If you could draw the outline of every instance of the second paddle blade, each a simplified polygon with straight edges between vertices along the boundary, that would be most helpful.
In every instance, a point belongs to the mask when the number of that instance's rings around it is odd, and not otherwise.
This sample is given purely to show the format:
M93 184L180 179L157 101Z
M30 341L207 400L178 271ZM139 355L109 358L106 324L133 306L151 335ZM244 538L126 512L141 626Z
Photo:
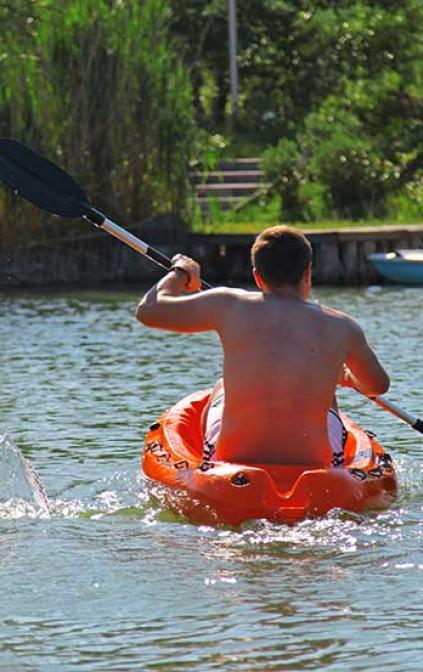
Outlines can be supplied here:
M61 217L75 218L84 215L90 208L87 197L77 182L67 173L58 166L36 153L25 145L12 139L0 138L0 180L15 193L38 207Z

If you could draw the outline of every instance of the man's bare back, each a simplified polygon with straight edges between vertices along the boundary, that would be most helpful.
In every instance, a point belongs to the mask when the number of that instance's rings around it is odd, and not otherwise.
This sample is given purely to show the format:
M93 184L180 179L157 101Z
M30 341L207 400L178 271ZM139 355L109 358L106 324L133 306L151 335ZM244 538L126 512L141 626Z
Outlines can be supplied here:
M347 319L342 315L296 298L260 293L229 290L228 299L232 304L221 327L220 336L224 353L224 376L225 402L221 429L216 452L216 459L245 462L317 464L329 464L332 457L327 434L327 414L332 402L340 368L346 358L351 330Z
M185 274L174 270L144 297L137 310L137 318L148 326L183 332L214 330L219 334L224 354L224 377L225 399L222 423L215 456L219 460L259 463L288 463L322 465L330 464L332 456L327 434L327 413L332 404L337 383L344 366L348 374L341 383L356 386L368 394L379 394L389 387L389 379L369 346L361 329L348 315L307 301L311 281L309 273L298 286L274 289L259 281L260 291L251 292L237 289L219 288L187 296L182 294L188 281ZM192 289L198 289L199 270L193 261L179 255L175 259L180 269L189 274Z

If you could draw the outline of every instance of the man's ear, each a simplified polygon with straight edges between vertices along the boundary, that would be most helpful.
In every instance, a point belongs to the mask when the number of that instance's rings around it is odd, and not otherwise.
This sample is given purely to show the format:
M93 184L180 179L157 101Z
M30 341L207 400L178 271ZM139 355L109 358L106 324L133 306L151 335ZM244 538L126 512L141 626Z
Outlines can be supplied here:
M311 285L312 281L312 262L310 262L306 270L307 275L307 279L310 285Z
M254 278L255 281L257 286L259 289L263 289L263 281L260 274L258 272L254 267L252 270Z
M306 293L307 298L308 297L310 293L312 284L312 263L310 262L304 273L304 280L303 280Z

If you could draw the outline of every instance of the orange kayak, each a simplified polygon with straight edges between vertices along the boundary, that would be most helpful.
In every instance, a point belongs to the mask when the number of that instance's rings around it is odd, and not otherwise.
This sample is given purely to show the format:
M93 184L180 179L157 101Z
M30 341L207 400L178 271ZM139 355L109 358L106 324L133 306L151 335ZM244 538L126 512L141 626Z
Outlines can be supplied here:
M224 524L235 526L252 519L266 519L281 523L293 523L309 517L322 517L334 508L360 513L387 508L394 500L397 493L397 483L394 466L390 457L377 442L372 434L364 431L343 413L341 417L348 432L348 437L344 452L344 463L342 467L312 468L306 465L260 464L239 464L224 462L204 462L202 458L203 440L200 423L201 414L210 396L210 390L193 393L176 404L151 425L146 436L142 460L142 471L150 479L166 486L162 492L165 505L187 517L190 521L205 524Z

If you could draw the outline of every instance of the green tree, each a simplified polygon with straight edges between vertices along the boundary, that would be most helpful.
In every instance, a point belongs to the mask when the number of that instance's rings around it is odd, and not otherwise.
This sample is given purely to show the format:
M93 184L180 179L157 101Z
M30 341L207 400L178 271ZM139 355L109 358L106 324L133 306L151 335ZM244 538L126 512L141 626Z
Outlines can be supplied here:
M410 0L402 3L358 2L330 3L316 3L314 11L310 11L306 22L314 37L311 48L318 66L315 70L307 66L303 48L300 57L302 74L299 80L308 92L302 98L303 110L300 114L301 96L290 95L292 122L281 136L294 135L298 149L297 164L302 167L296 207L302 218L310 217L310 203L299 198L308 185L319 185L320 200L317 209L326 208L326 215L361 217L368 215L388 215L390 196L401 191L410 180L415 180L423 167L422 100L420 93L422 74L422 44L420 38L420 27L423 21L423 9L419 3ZM274 163L271 172L275 173L281 154L277 147L267 153L267 165ZM292 202L287 206L283 191L279 189L282 199L283 217L292 209ZM321 57L314 51L319 44L322 53ZM332 61L333 66L328 77L325 73ZM322 73L318 68L325 63ZM326 42L328 33L332 38Z
M0 75L3 85L0 95L1 132L26 142L66 167L81 180L93 200L108 212L129 221L139 220L159 211L182 212L185 206L188 183L188 163L195 131L193 120L191 85L169 31L170 12L167 0L119 0L38 0L34 2L23 0L17 13L11 4L0 4ZM15 213L10 213L10 196L3 196L3 221L15 219Z

